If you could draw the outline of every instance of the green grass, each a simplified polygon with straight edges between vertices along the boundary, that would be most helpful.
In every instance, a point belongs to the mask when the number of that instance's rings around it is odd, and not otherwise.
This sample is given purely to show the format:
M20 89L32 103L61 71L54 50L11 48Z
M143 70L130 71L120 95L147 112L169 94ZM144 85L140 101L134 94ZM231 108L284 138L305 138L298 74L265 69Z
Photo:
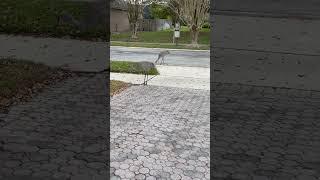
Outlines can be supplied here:
M133 42L148 43L163 43L172 44L173 31L171 30L163 30L165 31L149 32L138 32L138 39L131 39L131 33L129 32L117 34L112 34L111 37L111 41ZM208 29L202 29L200 33L199 34L199 39L198 43L201 45L205 45L209 46L210 42L210 30ZM189 44L191 43L191 39L190 32L185 29L183 29L180 33L179 43L184 44Z
M67 36L85 38L95 38L106 39L106 32L105 28L98 27L96 28L83 31L80 30L76 27L64 25L58 25L57 15L64 11L69 13L79 20L85 17L89 12L89 7L87 2L75 2L64 0L0 0L0 33L13 34L23 34L42 35L46 35L56 37Z
M110 83L110 96L112 96L128 87L128 83L123 82L121 81L111 80Z
M123 73L141 74L145 73L144 72L143 69L140 65L140 64L136 62L120 61L111 61L110 71L112 72ZM149 75L158 75L159 73L156 68L152 68L149 72Z

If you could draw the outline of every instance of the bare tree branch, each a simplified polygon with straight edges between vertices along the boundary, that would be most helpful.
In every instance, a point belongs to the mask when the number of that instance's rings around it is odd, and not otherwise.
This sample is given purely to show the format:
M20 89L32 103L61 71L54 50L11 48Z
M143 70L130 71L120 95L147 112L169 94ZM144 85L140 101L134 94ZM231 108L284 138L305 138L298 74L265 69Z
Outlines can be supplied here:
M128 14L128 18L131 28L132 34L132 38L137 38L137 33L139 24L139 20L142 18L144 5L145 4L147 0L127 0Z
M192 45L194 46L198 46L198 35L203 25L208 17L208 13L210 8L210 1L208 0L162 0L162 2L165 2L172 10L176 12L179 17L179 19L183 22L187 24L190 30L192 38Z

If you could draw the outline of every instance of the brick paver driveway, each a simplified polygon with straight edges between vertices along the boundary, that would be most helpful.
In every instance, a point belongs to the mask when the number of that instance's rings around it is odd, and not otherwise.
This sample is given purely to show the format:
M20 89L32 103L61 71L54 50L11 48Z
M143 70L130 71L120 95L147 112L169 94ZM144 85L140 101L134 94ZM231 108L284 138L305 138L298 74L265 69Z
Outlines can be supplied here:
M104 180L107 175L107 148L106 144L107 140L107 122L106 79L104 74L93 74L73 78L57 84L44 90L44 92L38 95L28 102L12 107L9 114L0 114L0 179L7 180L49 180L53 179L60 180L68 180L72 179L77 180Z
M133 86L122 93L112 98L111 103L111 139L111 179L210 179L209 164L210 158L209 146L210 142L209 123L209 91L204 90L184 89L171 87L149 86Z
M215 86L212 108L212 113L213 119L211 133L213 140L211 161L213 166L212 179L219 179L256 180L260 179L269 180L318 180L320 176L320 126L319 122L320 114L320 92L291 89L258 86L242 85L223 83L217 83Z

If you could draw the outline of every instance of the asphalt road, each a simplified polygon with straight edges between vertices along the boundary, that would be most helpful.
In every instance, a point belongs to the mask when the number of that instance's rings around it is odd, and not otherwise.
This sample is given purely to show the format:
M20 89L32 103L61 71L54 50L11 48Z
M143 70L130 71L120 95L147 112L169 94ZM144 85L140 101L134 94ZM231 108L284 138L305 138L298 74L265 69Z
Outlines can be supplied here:
M210 51L202 50L198 50L194 51L192 50L169 50L171 54L168 55L165 59L166 66L167 65L179 66L196 67L210 67ZM164 49L152 48L132 48L115 46L111 46L110 49L110 59L114 61L121 61L121 60L137 62L140 61L146 61L153 62L157 59L158 55L159 52L163 50Z

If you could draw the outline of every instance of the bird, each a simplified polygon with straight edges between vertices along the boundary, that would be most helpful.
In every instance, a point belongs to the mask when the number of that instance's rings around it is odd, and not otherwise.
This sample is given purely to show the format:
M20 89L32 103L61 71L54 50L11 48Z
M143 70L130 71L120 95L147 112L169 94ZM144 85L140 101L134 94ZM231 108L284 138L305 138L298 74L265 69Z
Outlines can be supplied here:
M164 57L170 54L171 53L167 50L163 51L161 51L158 56L158 58L155 62L155 65L160 59L161 58L162 58L162 62L159 64L164 64Z

